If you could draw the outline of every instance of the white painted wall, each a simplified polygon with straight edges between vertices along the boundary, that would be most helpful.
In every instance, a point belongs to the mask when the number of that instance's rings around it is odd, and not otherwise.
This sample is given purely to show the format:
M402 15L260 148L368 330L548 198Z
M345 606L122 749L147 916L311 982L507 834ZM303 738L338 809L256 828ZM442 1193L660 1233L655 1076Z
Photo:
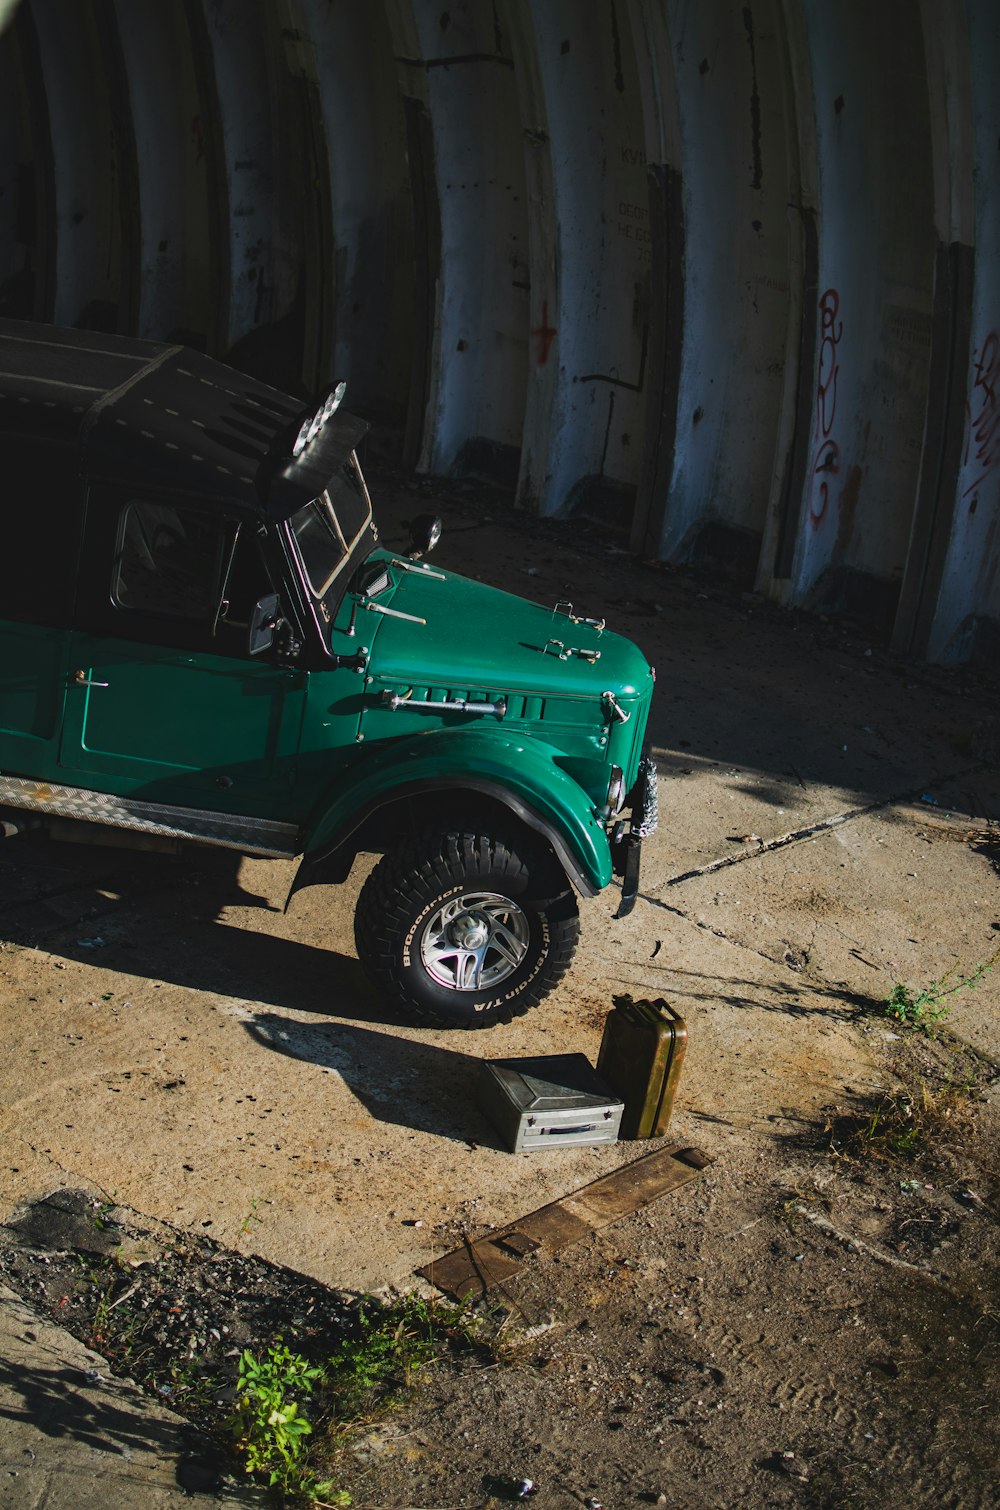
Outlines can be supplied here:
M997 275L997 259L1000 252L1000 88L1000 9L984 0L972 0L968 7L976 171L974 176L976 272L973 307L970 367L966 377L966 429L956 494L953 530L929 646L931 659L947 661L963 660L967 654L975 616L987 615L1000 622L1000 368L1000 280Z
M680 121L685 224L684 326L675 462L660 549L665 558L687 555L705 524L716 522L755 534L762 530L771 483L775 435L782 403L789 292L787 108L782 76L784 61L776 6L764 2L751 8L677 0L668 6Z
M809 0L806 6L814 88L819 179L820 302L810 458L793 575L794 599L806 600L829 567L848 567L892 585L901 579L909 538L909 522L919 476L930 352L935 245L930 148L921 38L916 13L896 3L868 9L836 7Z
M115 11L124 59L138 167L140 258L139 314L136 335L155 337L180 329L206 338L211 319L209 206L205 141L206 126L192 75L190 39L180 11L173 7L138 8L128 0L117 0Z

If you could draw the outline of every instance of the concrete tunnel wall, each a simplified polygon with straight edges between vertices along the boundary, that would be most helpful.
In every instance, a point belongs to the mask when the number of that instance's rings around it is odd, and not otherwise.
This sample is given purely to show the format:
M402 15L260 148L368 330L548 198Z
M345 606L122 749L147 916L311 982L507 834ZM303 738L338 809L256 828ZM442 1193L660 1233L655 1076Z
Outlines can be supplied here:
M1000 13L992 0L749 0L162 0L20 0L0 33L0 313L190 342L306 397L341 375L382 456L417 472L482 478L515 508L595 522L643 556L701 564L781 602L849 616L890 634L896 648L946 662L996 659L1000 636L1000 309Z

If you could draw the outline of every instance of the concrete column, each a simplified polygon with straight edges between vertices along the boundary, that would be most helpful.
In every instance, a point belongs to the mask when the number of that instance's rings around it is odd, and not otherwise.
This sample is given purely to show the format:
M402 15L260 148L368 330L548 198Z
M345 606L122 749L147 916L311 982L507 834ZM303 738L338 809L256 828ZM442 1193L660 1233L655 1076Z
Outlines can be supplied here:
M946 662L981 659L995 670L1000 654L1000 412L1000 291L997 262L1000 257L1000 184L996 167L1000 134L1000 15L993 4L972 0L967 7L975 172L970 176L974 189L975 278L972 293L968 365L955 379L964 398L965 424L955 491L951 531L927 645L929 658Z
M19 277L22 282L26 249L19 235L18 219L19 209L18 181L20 164L24 159L23 127L21 122L20 73L13 28L7 28L0 36L0 309L8 310L8 298L16 301L11 313L22 313L17 288Z
M812 407L810 454L791 574L791 600L834 613L846 613L887 629L892 624L908 548L911 516L918 482L930 367L935 249L927 77L918 11L896 0L871 8L835 8L810 0L806 7L815 99L820 205L816 376Z
M674 462L658 552L667 559L709 562L750 586L755 574L772 482L775 437L785 401L784 374L789 327L791 264L789 236L789 108L783 14L779 4L762 3L745 7L678 0L667 8L678 98L684 192L684 317Z
M317 182L327 174L316 161L323 134L312 130L308 106L301 108L298 85L312 64L300 46L294 11L257 0L203 0L191 16L202 37L195 43L202 66L203 117L213 206L224 233L217 275L218 317L212 345L237 365L291 392L311 392L316 388L318 361L313 329L306 333L307 282L311 273L322 267L328 217L317 203Z
M524 353L524 412L515 505L540 512L546 495L552 419L558 388L558 336L549 314L558 308L559 270L559 246L550 134L544 83L539 63L531 0L505 0L501 13L513 60L523 158L528 255L525 273L527 301L527 335Z
M127 0L117 0L115 11L120 39L138 169L139 288L135 335L173 339L204 349L211 325L211 268L216 249L213 243L205 137L208 130L192 67L191 39L182 9L175 6L139 8Z
M533 6L538 66L545 97L557 233L557 306L542 311L543 323L532 328L534 358L557 363L544 479L540 479L539 502L544 513L599 519L627 541L632 521L642 454L649 339L649 286L652 256L643 108L629 8L624 4L576 5L564 0L541 0Z
M388 24L381 6L329 5L326 0L299 0L299 12L314 64L327 174L325 189L332 257L331 284L321 305L329 325L330 377L348 381L347 406L400 433L405 422L413 344L414 300L412 206L406 172L406 123Z
M528 318L528 240L526 194L513 61L499 12L468 1L444 9L428 0L413 0L411 52L395 51L402 88L426 109L426 145L433 159L422 168L433 180L439 226L429 355L431 378L427 393L418 470L479 476L513 488L517 481L525 397L525 354Z
M63 5L57 0L34 0L31 12L52 156L51 200L47 206L51 264L46 316L58 324L79 325L113 331L128 323L121 320L123 265L119 193L123 166L109 108L107 75L90 6Z

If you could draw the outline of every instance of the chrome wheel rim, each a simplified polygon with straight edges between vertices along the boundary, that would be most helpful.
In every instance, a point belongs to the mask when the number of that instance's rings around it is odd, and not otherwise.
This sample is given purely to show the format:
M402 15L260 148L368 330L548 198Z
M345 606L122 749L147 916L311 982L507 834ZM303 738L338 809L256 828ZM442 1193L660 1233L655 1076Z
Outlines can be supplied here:
M506 981L523 963L529 947L530 930L527 916L513 901L498 894L474 892L452 897L434 912L423 930L420 946L421 960L430 977L444 988L458 992L475 992L492 989Z

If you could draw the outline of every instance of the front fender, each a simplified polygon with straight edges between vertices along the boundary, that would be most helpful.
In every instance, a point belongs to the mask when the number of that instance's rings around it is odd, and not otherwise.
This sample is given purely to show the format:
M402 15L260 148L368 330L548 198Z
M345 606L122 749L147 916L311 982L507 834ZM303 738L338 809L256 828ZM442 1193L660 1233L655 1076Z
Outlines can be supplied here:
M591 797L556 762L559 751L544 742L495 730L435 730L383 746L344 774L338 786L314 812L304 844L304 865L310 869L349 843L352 834L381 807L400 798L435 791L483 793L505 804L514 814L549 840L569 877L584 895L594 895L609 883L612 873L610 849L602 821L596 814Z

